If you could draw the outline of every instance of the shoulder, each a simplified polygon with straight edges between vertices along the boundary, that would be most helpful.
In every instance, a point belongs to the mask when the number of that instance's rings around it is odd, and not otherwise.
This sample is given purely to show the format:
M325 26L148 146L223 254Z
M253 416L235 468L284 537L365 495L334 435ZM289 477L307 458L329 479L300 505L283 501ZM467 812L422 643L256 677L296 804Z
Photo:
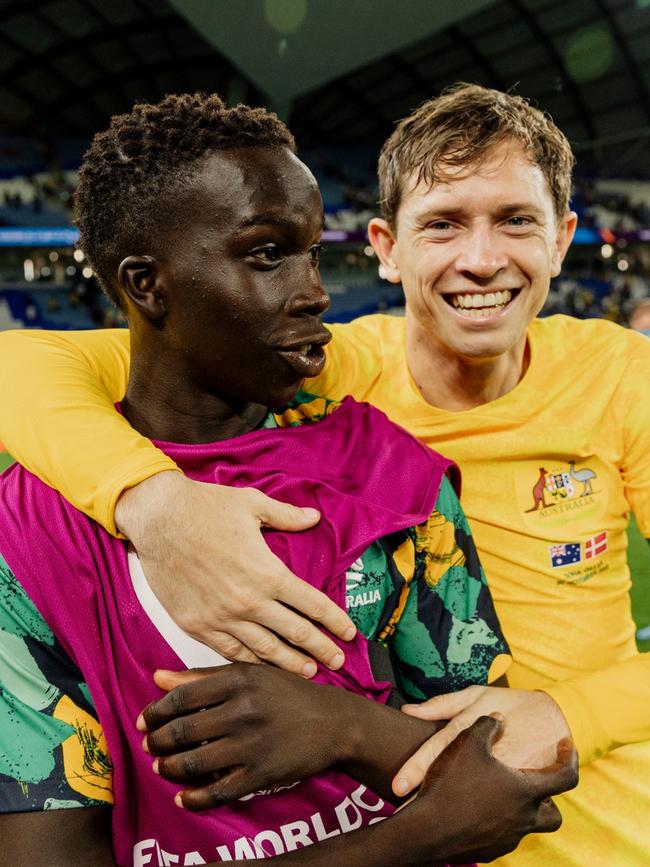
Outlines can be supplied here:
M650 338L609 321L600 319L579 320L565 315L557 315L542 319L535 319L528 331L533 352L545 367L548 376L549 366L589 377L601 377L606 373L610 382L622 374L631 366L641 366L650 371Z
M650 357L650 342L645 336L610 321L601 319L588 319L582 320L566 315L555 315L546 318L534 320L530 327L530 335L536 342L562 345L570 341L573 350L578 349L595 353L606 352L612 354L629 351Z
M348 323L335 323L328 326L332 332L336 342L351 342L359 340L379 342L396 340L404 333L405 325L405 317L382 314L373 314L366 316L360 317Z

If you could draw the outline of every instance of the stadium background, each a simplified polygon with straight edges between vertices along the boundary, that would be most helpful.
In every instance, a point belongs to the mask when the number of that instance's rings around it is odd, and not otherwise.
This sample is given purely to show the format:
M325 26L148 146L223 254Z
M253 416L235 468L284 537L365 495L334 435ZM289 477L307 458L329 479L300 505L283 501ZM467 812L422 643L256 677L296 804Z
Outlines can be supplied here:
M580 229L562 274L554 283L544 313L563 312L582 317L601 316L626 324L632 308L650 293L650 0L399 0L237 0L0 0L0 330L19 327L91 328L124 324L104 299L80 250L75 250L71 210L78 165L92 134L105 126L110 115L128 110L136 99L155 101L172 91L218 91L227 102L269 106L287 121L321 186L327 215L322 276L333 300L328 319L342 321L380 309L400 315L401 291L382 281L364 230L376 207L375 163L378 150L396 120L445 86L460 79L517 92L549 111L571 141L578 160L573 205L580 215ZM634 613L639 625L650 624L650 554L634 526L630 534ZM0 445L0 468L11 461Z

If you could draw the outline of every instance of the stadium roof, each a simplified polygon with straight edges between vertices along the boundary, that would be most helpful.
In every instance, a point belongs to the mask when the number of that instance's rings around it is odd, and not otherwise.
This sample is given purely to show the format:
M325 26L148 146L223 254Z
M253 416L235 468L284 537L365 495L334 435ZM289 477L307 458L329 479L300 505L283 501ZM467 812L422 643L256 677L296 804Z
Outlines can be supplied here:
M227 100L266 104L283 114L303 146L368 144L376 147L390 131L395 120L447 84L459 80L475 81L530 97L551 114L572 140L583 167L593 167L603 173L650 177L650 0L399 0L201 0L0 0L0 130L6 135L35 137L53 148L63 139L87 139L114 113L127 110L138 97L155 101L168 92L200 89L220 92Z

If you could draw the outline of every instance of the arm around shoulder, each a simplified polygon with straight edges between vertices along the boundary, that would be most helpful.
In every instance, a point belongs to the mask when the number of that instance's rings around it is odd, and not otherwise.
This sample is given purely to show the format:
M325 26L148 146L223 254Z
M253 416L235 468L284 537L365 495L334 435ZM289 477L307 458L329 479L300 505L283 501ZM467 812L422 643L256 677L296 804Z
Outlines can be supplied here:
M56 488L74 505L115 534L113 512L116 501L123 490L162 470L175 468L174 463L134 430L115 410L114 403L123 396L128 376L129 356L129 331L117 330L82 332L12 331L0 335L0 394L4 409L0 421L0 438L14 457L50 486Z

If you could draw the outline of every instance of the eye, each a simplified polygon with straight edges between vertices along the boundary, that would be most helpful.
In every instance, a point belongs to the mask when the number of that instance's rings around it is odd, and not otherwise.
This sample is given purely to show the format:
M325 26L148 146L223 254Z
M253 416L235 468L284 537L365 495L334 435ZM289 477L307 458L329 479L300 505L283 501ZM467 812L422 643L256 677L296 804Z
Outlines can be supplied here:
M280 247L276 244L269 243L251 250L249 255L262 262L270 264L279 262L284 258L284 254Z
M453 239L460 230L458 223L445 219L433 219L424 226L425 234L430 240L444 242Z
M321 255L325 249L322 244L313 244L309 249L309 253L312 264L316 267L318 267L320 260Z
M524 228L530 226L533 221L528 217L518 215L514 215L506 219L506 225L510 226L514 228Z

